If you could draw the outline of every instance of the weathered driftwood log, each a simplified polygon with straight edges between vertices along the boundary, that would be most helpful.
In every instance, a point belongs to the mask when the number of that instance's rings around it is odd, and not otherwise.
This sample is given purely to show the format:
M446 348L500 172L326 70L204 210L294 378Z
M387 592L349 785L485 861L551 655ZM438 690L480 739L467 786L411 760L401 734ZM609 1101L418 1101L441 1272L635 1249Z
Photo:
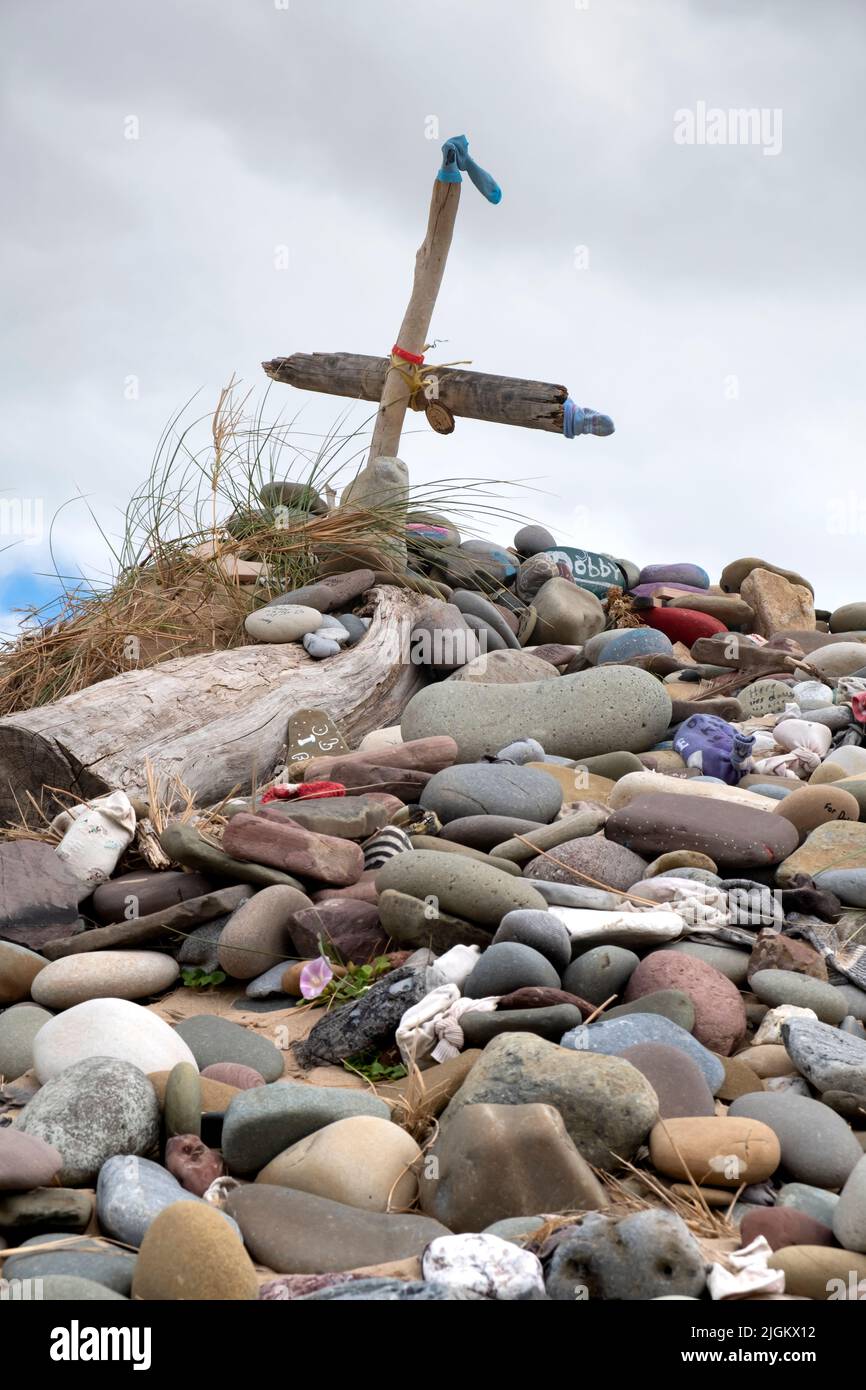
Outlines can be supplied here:
M157 779L178 777L191 789L200 805L213 804L237 787L245 789L270 775L285 741L288 715L302 707L325 708L352 742L371 730L397 722L407 701L423 681L422 669L408 661L410 625L429 608L430 599L393 586L372 590L374 609L369 631L358 645L324 662L313 661L299 644L263 644L170 660L103 681L56 702L0 719L0 826L28 812L27 792L52 810L51 787L87 797L118 787L135 796L146 796L146 765L149 761Z
M412 354L423 355L433 311L445 268L461 193L461 182L442 182L437 179L434 183L425 238L417 252L412 292L395 344ZM389 366L383 387L368 458L368 464L380 457L394 457L398 455L403 422L411 393L402 365Z
M563 408L569 392L565 386L456 368L431 368L436 380L436 398L456 416L563 434ZM297 353L289 357L276 358L261 365L271 379L303 389L369 401L380 401L390 364L388 358L347 353ZM411 403L412 409L423 410L430 402L420 390Z

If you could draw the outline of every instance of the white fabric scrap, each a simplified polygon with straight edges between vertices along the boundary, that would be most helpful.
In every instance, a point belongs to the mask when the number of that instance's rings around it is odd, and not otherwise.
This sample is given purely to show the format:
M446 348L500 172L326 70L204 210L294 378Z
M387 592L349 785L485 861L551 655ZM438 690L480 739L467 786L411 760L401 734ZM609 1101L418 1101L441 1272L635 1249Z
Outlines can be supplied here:
M440 974L443 983L452 983L461 988L477 964L481 954L480 946L458 944L434 960L433 967Z
M464 1013L472 1011L492 1012L497 1008L498 996L481 999L462 998L458 986L452 982L437 986L404 1013L396 1030L396 1043L406 1066L419 1065L426 1059L439 1063L457 1056L464 1046L464 1036L459 1020Z
M758 1236L747 1246L725 1255L726 1262L732 1269L718 1261L711 1263L707 1284L712 1300L719 1301L744 1299L759 1293L785 1293L785 1272L768 1268L767 1261L773 1252L765 1236Z
M537 1256L511 1242L491 1234L469 1233L441 1237L433 1240L422 1255L422 1272L424 1280L471 1290L485 1298L501 1300L525 1299L544 1294L542 1266Z
M677 878L675 869L668 874L641 881L629 890L631 898L648 898L661 905L670 907L679 913L692 930L728 925L728 906L726 893L717 887L695 880Z
M89 801L76 804L56 816L51 823L52 828L64 834L55 852L81 883L95 887L109 879L122 855L131 843L136 827L136 814L124 791L115 791Z

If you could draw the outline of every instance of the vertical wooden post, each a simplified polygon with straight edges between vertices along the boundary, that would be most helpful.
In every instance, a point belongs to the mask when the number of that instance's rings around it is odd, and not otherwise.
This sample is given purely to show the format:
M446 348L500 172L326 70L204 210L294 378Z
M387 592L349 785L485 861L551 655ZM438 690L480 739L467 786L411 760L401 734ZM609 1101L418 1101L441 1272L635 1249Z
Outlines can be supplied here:
M411 353L422 354L425 345L451 242L462 187L459 182L443 182L438 179L434 182L426 236L416 255L413 289L396 341L397 345ZM403 423L410 396L409 386L403 372L391 366L385 380L368 458L368 465L379 457L395 457L398 453Z

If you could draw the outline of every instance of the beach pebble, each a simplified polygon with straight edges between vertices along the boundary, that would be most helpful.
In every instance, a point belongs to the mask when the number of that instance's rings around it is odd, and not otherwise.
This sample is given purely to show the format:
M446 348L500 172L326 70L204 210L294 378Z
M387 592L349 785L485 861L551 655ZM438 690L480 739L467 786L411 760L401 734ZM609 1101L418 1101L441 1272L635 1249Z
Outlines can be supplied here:
M620 994L639 963L639 957L633 952L624 948L612 945L589 948L569 965L563 976L563 987L594 1004L601 1004L613 995Z
M34 1066L39 1079L43 1084L60 1075L67 1069L89 1059L116 1059L146 1073L170 1069L179 1061L194 1062L193 1054L179 1033L154 1013L130 1001L113 998L98 998L72 1006L54 1017L39 1030L33 1042Z
M179 966L174 957L156 951L106 950L71 955L48 963L32 985L32 996L37 1003L56 1010L64 1010L96 998L135 1000L162 993L175 983L179 975Z
M62 1156L55 1147L37 1134L3 1127L0 1131L0 1190L29 1190L33 1188L48 1186L62 1167Z
M682 1218L670 1210L648 1209L617 1218L597 1211L583 1216L573 1225L560 1231L547 1270L546 1287L549 1298L559 1301L596 1298L629 1301L669 1297L699 1298L706 1285L706 1262L699 1245Z
M157 1214L150 1222L140 1248L133 1278L133 1298L149 1301L252 1301L258 1297L258 1282L253 1264L238 1233L219 1211L206 1203L193 1200L174 1202Z
M295 1189L368 1211L384 1212L405 1210L412 1206L418 1195L418 1180L413 1166L421 1157L421 1149L407 1132L389 1120L372 1115L359 1114L335 1121L318 1129L276 1155L258 1174L255 1182Z
M631 1002L659 989L677 989L687 994L695 1008L694 1036L711 1051L727 1055L732 1052L746 1032L746 1015L740 991L726 977L702 960L662 950L654 952L643 960L631 976L625 994L625 1002Z
M281 604L261 608L247 615L243 624L247 634L257 642L284 643L297 641L316 631L324 623L323 615L315 608L291 604Z
M524 816L545 823L553 820L562 806L562 793L555 780L540 771L512 764L465 763L440 771L432 776L421 794L420 803L425 809L434 811L443 824L469 815Z
M559 976L563 973L571 958L571 943L569 935L562 923L549 912L540 912L525 909L509 912L504 916L493 937L493 945L504 943L519 943L532 948L548 960Z
M439 1119L443 1129L464 1106L478 1104L550 1104L560 1112L566 1129L579 1152L592 1165L610 1170L618 1165L613 1155L630 1159L655 1122L658 1112L656 1094L641 1073L621 1058L574 1051L526 1033L506 1033L492 1039Z
M562 1038L561 1043L564 1048L613 1056L621 1056L626 1049L645 1043L659 1043L678 1048L696 1063L714 1095L722 1085L725 1073L723 1062L684 1029L659 1014L635 1013L608 1020L604 1018L595 1023L574 1029Z
M548 754L577 758L619 750L639 752L652 747L669 727L671 710L669 695L651 674L631 667L606 667L546 681L531 681L514 686L479 685L448 681L427 687L412 697L404 710L401 727L404 740L423 737L446 730L458 741L460 761L470 761L493 753L510 741L526 737L538 738Z
M781 1148L781 1158L786 1174L795 1181L833 1189L841 1187L862 1155L862 1150L850 1129L843 1119L819 1101L789 1093L779 1094L764 1092L740 1096L729 1107L729 1116L756 1120L770 1127L778 1137Z
M246 1176L255 1174L281 1153L302 1139L327 1125L351 1116L368 1115L388 1120L391 1113L384 1101L365 1091L352 1090L337 1086L326 1087L289 1082L245 1090L232 1099L225 1114L222 1136L222 1151L230 1173Z
M283 1075L283 1054L269 1039L249 1029L214 1015L200 1014L181 1020L177 1026L176 1032L189 1048L194 1062L200 1069L217 1063L240 1063L257 1071L268 1081L274 1081Z
M33 1067L33 1047L35 1038L40 1030L53 1016L49 1011L33 1004L24 1003L7 1009L0 1015L0 1075L11 1081L21 1076Z
M86 1186L94 1182L105 1161L118 1154L145 1155L157 1144L159 1129L159 1107L153 1086L143 1072L128 1061L97 1055L73 1062L46 1082L29 1103L18 1123L19 1129L44 1141L58 1151L63 1162L57 1180L65 1186Z

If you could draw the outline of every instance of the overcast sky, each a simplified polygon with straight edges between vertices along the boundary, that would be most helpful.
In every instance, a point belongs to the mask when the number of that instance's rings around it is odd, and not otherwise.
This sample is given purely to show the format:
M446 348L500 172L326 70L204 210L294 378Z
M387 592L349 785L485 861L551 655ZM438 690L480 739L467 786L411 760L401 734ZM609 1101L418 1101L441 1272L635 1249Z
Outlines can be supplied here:
M448 268L432 326L441 360L470 358L476 369L563 382L576 400L613 416L614 437L575 439L460 420L450 438L433 435L419 416L400 447L414 481L461 476L530 482L538 492L502 490L502 505L549 523L560 541L628 556L639 564L688 559L717 574L728 560L752 553L807 574L823 607L862 598L866 497L861 481L863 436L863 61L866 9L861 0L693 0L437 0L436 5L354 0L4 0L0 14L5 210L1 232L5 310L0 541L0 630L11 630L13 606L54 591L46 536L13 545L16 516L46 521L80 491L107 531L117 533L129 492L143 480L164 422L196 391L203 410L233 373L258 391L262 358L318 349L386 353L402 319L442 139L465 131L476 159L503 185L503 203L491 207L466 182ZM63 572L106 573L107 551L82 501L57 517L53 546ZM330 429L346 402L273 387L271 406L303 411L299 427L313 435ZM713 143L712 110L764 112L751 143Z

